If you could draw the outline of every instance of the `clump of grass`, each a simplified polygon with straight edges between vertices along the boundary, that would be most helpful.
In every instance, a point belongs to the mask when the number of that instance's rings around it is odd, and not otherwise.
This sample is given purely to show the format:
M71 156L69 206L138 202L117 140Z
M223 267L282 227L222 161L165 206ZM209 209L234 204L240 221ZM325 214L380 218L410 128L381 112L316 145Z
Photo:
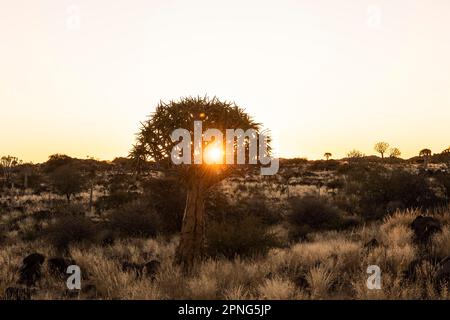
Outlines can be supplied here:
M224 292L223 298L227 300L243 300L250 299L251 297L248 290L243 286L241 285L237 285L239 286L231 287Z
M333 282L334 278L334 273L324 266L317 266L312 268L311 268L306 278L308 282L310 288L311 294L312 299L323 299L328 297L329 291Z
M450 226L444 226L441 232L434 235L432 241L432 247L435 255L442 257L450 256Z
M279 277L275 277L277 278L267 279L258 287L258 291L260 298L264 299L277 300L286 300L294 298L295 294L295 286L290 280L286 280Z
M187 283L188 293L189 297L193 299L212 300L218 298L218 290L217 279L213 277L210 277L206 274L199 274L198 276L188 279Z

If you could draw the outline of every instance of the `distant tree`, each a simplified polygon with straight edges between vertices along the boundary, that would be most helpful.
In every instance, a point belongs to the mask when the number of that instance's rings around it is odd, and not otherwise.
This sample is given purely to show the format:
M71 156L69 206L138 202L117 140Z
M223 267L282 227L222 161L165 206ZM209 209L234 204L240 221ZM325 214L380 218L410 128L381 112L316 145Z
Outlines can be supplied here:
M23 176L23 188L25 191L28 187L29 178L32 173L33 169L33 164L31 163L25 163L20 166L20 170Z
M389 150L389 154L391 158L397 158L401 156L401 151L397 148L394 147Z
M347 157L351 159L356 159L364 157L364 154L358 150L355 149L347 153Z
M178 101L162 102L157 106L155 111L143 125L137 137L138 148L144 150L148 159L154 161L165 170L173 170L179 174L186 188L186 204L182 223L180 240L176 255L176 261L187 271L191 270L194 264L205 252L205 197L208 190L234 172L238 172L248 167L242 166L214 164L185 164L175 165L170 161L173 148L180 142L171 140L171 135L174 130L181 128L187 129L192 138L194 131L194 121L201 121L203 130L215 128L223 132L227 129L235 129L239 128L245 131L251 128L259 136L260 124L256 123L244 110L233 103L221 101L216 98L199 98L186 97ZM210 145L203 141L203 151ZM194 149L188 154L192 158Z
M72 163L74 159L66 155L62 154L52 154L54 155L50 155L48 160L44 164L44 170L48 173L52 172L57 168L61 166L66 165Z
M424 167L427 168L428 166L429 160L430 156L431 158L432 152L430 149L426 148L424 149L422 149L419 153L419 157L422 157L424 161Z
M422 157L430 157L432 155L432 151L430 149L424 148L426 149L422 149L419 153L419 156Z
M87 156L87 159L84 165L84 169L85 173L84 176L89 187L89 212L91 212L93 207L93 193L97 180L97 173L100 169L100 167L99 162L94 159L94 158Z
M443 154L449 154L450 152L450 145L448 148L442 151Z
M141 144L137 143L132 146L131 152L130 150L128 157L134 162L134 169L137 174L139 174L142 172L144 164L148 161L147 160L148 155L144 144Z
M127 158L123 157L115 157L117 158L113 159L111 163L112 163L113 167L116 172L129 172L135 169L135 165L134 165L137 161L136 159L132 159L128 157ZM131 152L130 155L134 155Z
M55 190L58 194L66 196L68 204L69 202L70 204L71 196L75 195L83 190L84 185L84 181L83 176L77 166L73 164L69 163L58 167L50 175L50 179L51 183Z
M377 142L374 147L375 151L376 151L381 154L381 157L384 158L384 155L389 148L389 143L385 142Z
M16 157L8 155L9 156L3 156L0 160L0 166L2 169L3 174L4 182L12 188L14 187L12 179L12 175L14 168L22 163L23 162Z
M330 152L326 152L324 155L324 156L328 161L332 156L332 154Z

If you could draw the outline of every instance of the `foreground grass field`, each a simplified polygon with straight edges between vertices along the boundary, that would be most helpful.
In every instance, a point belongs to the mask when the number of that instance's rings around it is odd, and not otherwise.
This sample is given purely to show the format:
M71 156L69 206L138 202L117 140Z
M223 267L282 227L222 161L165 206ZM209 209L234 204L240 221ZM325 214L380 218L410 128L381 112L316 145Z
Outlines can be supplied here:
M446 209L433 214L443 225L442 231L433 236L431 243L424 245L415 244L410 224L419 214L427 214L416 210L399 211L379 222L357 227L351 230L314 233L302 242L292 242L284 247L271 249L266 256L242 259L210 258L201 263L192 274L184 275L173 262L178 237L136 238L118 240L108 245L77 244L70 246L64 257L73 259L82 271L82 290L67 291L65 277L55 276L44 263L41 278L32 289L32 299L449 299L450 294L445 282L436 282L436 276L442 269L441 260L450 255L450 211ZM16 285L22 260L26 255L37 252L48 258L60 255L53 247L41 240L26 241L4 241L0 251L0 293ZM369 275L366 271L369 265L378 265L381 269L381 290L369 290L365 284ZM150 274L137 271L134 267L153 260L159 261L157 268ZM283 226L276 226L276 231L281 237L284 231ZM21 227L26 228L26 218Z

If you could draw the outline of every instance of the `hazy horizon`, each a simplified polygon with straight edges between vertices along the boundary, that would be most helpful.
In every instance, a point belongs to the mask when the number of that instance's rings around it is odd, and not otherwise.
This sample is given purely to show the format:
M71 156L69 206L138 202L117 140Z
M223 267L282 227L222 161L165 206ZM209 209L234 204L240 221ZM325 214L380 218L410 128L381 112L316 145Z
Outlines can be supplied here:
M401 150L403 158L410 158L426 147L437 153L449 147L450 91L450 2L443 0L428 3L422 0L382 1L347 1L339 3L332 1L205 1L126 1L48 0L33 2L18 0L0 6L0 94L2 138L0 142L1 155L10 154L35 163L46 161L51 154L61 153L80 158L89 156L105 160L127 155L139 126L159 102L190 95L207 95L234 101L274 133L279 156L286 158L301 157L320 160L325 152L331 152L334 158L342 158L350 150L357 149L368 155L377 154L372 148L377 141L386 141Z

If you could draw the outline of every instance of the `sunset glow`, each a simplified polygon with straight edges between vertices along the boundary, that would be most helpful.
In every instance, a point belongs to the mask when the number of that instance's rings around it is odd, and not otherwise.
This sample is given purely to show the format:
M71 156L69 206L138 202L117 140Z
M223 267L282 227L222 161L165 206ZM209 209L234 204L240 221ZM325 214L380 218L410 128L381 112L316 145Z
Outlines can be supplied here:
M128 154L140 121L153 112L160 100L167 101L184 96L215 96L235 102L279 137L278 150L281 157L323 158L324 151L332 153L334 158L344 157L348 151L356 149L368 155L375 154L373 146L376 141L385 141L400 149L404 158L415 156L425 147L437 153L448 147L450 132L450 43L449 38L450 2L445 0L429 2L422 0L376 1L354 0L343 3L329 0L309 1L267 1L207 0L133 1L78 0L72 1L30 1L11 1L0 10L0 80L1 132L0 147L3 153L15 155L24 161L43 162L53 153L62 153L81 158L88 156L108 160Z
M210 164L222 164L224 155L223 149L216 145L211 145L207 147L206 148L204 152L204 157L205 163Z

